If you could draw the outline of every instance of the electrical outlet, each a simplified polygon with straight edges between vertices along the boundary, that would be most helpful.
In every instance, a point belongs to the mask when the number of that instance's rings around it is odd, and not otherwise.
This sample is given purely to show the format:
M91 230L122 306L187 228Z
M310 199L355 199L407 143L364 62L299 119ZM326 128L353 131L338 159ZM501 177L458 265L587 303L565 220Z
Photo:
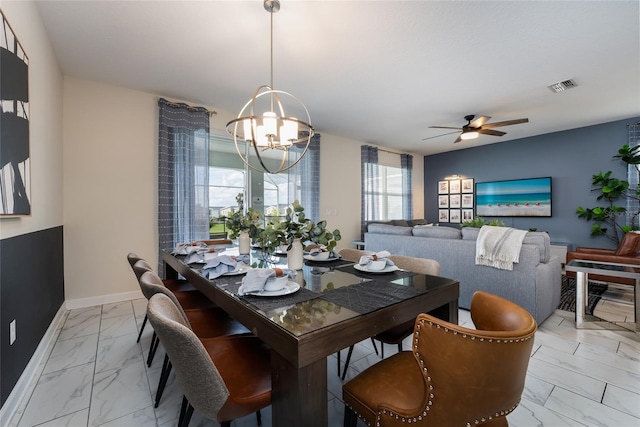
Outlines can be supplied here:
M10 322L10 346L11 344L12 346L16 339L16 321L14 318L14 320Z

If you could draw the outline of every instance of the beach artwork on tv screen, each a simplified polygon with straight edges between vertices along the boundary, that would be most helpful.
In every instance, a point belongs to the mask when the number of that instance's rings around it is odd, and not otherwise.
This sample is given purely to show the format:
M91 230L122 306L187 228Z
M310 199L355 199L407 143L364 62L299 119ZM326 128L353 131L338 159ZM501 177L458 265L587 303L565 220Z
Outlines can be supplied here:
M493 217L500 216L551 217L551 177L524 179L476 183L476 216Z

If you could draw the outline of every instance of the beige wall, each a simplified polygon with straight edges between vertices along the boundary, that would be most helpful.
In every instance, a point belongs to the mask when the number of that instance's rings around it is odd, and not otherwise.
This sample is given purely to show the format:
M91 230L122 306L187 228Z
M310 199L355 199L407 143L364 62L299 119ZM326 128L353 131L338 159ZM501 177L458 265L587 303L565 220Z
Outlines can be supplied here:
M0 217L0 239L7 238L62 225L63 220L62 151L62 74L58 65L37 10L32 2L2 1L2 10L29 59L30 151L31 175L31 215L12 218Z
M64 160L65 290L67 300L87 299L107 295L131 292L139 289L126 261L126 254L132 250L155 264L157 243L157 183L156 174L157 150L157 95L130 90L69 77L64 77ZM321 183L320 206L322 218L327 220L330 228L339 228L344 236L339 248L349 246L351 241L359 237L360 211L360 142L340 138L321 131ZM422 156L414 158L415 217L423 217L422 188ZM218 114L212 117L211 128L221 129L234 114L218 109Z

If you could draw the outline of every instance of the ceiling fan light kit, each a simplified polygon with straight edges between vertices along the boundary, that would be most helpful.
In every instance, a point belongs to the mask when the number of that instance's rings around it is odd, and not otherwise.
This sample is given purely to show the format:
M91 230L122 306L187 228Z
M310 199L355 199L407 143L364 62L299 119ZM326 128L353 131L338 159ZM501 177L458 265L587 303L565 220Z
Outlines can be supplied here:
M270 84L260 86L255 92L252 98L244 105L237 118L228 122L226 126L227 132L233 136L236 151L244 163L252 169L273 174L285 171L296 165L307 152L314 132L308 110L300 100L290 93L274 89L273 82L273 14L280 10L280 0L264 0L263 7L270 13L271 21L270 46L271 50L270 65ZM290 101L289 108L294 104L297 111L305 115L302 120L286 115L284 103L285 98ZM295 144L303 148L298 157L293 160L289 159L289 149ZM253 153L255 161L251 161ZM279 166L273 168L278 162Z
M453 129L461 133L453 143L457 143L463 140L475 139L481 134L485 135L502 136L506 134L505 132L494 130L492 128L524 123L528 123L528 118L524 118L505 121L492 123L487 123L491 116L481 116L475 119L476 115L466 115L464 118L468 123L460 128L444 126L430 126L430 128L445 129ZM434 138L458 132L450 132L445 134L432 137L424 138L422 139L425 140Z

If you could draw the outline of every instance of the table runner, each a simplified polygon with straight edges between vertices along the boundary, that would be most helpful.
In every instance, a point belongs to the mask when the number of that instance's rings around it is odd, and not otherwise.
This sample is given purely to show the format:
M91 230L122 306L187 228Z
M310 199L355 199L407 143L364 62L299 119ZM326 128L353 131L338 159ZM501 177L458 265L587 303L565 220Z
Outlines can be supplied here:
M339 288L322 294L321 298L362 314L365 314L405 300L426 292L425 290L419 290L409 286L393 284L386 281L372 280L372 281Z

